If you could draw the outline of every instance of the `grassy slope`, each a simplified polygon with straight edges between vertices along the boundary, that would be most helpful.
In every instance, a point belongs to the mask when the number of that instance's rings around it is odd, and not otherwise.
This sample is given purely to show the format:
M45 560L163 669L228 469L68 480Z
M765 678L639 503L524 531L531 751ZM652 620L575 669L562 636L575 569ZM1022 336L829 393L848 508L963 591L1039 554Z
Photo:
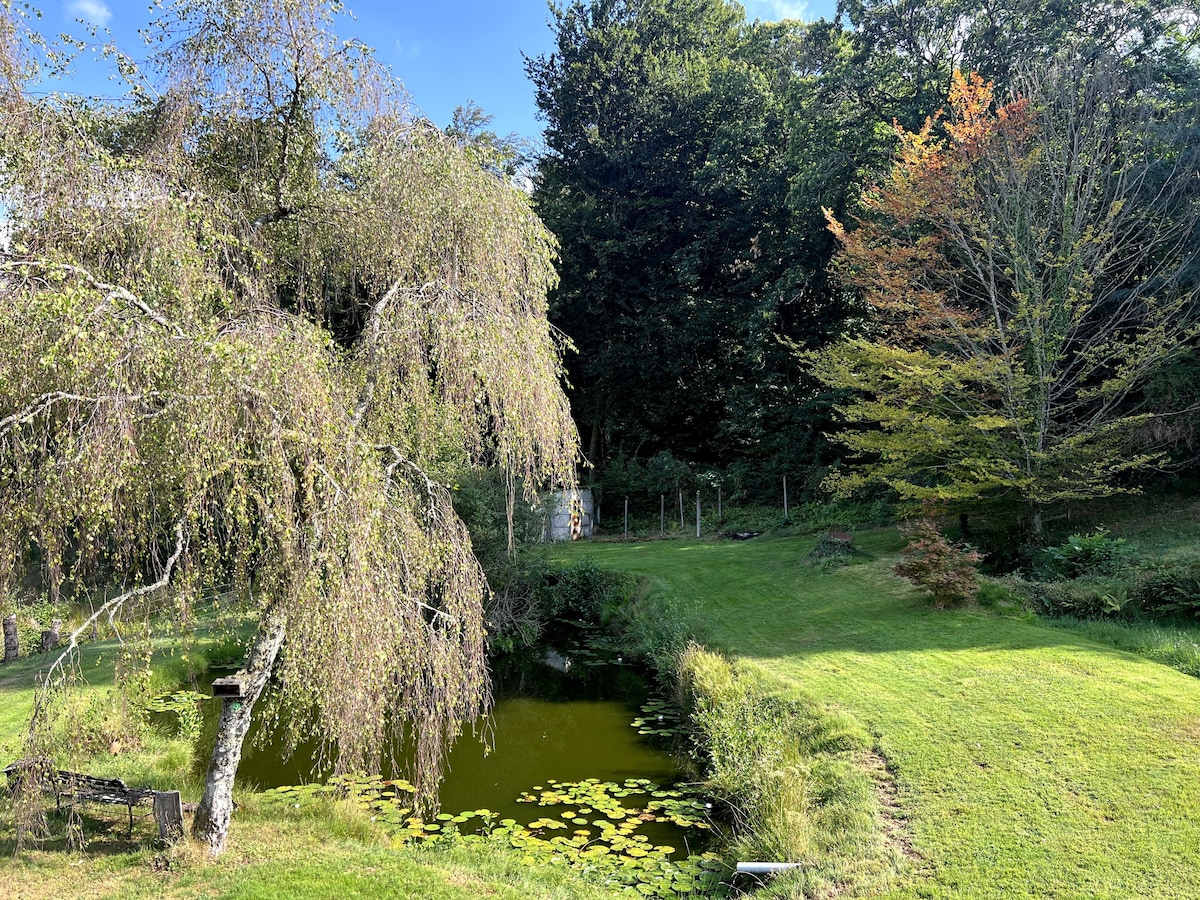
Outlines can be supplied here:
M922 860L890 897L1200 897L1200 682L1161 665L1026 619L975 611L935 612L887 570L898 548L893 532L880 531L859 540L878 559L828 575L802 565L811 539L763 539L747 543L595 544L565 552L587 554L603 565L647 575L663 597L691 607L708 639L856 715L877 734L881 749L897 773L901 805L911 841Z

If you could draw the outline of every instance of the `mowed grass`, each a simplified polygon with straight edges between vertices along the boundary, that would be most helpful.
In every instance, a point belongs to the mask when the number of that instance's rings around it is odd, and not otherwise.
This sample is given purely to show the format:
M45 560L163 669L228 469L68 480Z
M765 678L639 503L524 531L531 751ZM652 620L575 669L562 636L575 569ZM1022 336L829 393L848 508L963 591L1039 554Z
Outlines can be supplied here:
M721 647L855 717L872 731L897 780L899 810L908 839L919 858L883 896L899 898L1027 897L1200 898L1200 681L1167 667L1014 612L936 610L889 570L900 549L895 530L879 530L855 538L871 559L828 573L804 564L812 538L762 538L749 542L665 542L575 545L561 556L587 555L603 566L646 576L654 598L690 617L708 645Z
M294 817L256 813L251 800L232 832L230 847L222 858L213 862L195 845L164 852L146 848L119 849L113 842L95 843L84 855L56 849L28 851L14 857L9 850L0 860L0 896L8 900L265 900L424 898L431 900L519 900L538 897L547 900L600 900L611 895L580 881L562 867L528 867L517 854L442 847L393 849L358 810L323 810L296 813Z

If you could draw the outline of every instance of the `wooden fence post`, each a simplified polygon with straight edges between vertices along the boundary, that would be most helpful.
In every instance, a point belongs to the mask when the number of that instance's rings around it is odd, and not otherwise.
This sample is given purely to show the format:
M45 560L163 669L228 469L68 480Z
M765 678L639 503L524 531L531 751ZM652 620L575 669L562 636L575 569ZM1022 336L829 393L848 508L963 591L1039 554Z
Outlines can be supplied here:
M701 535L701 493L698 489L696 493L696 536L698 539Z
M183 814L180 791L168 791L166 792L155 792L153 798L154 815L158 826L160 840L171 845L183 837Z

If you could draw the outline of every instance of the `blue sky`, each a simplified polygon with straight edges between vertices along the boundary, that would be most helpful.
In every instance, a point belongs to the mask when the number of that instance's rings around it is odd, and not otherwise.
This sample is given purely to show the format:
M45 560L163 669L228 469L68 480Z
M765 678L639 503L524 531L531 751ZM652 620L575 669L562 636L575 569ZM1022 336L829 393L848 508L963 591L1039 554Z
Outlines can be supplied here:
M492 127L501 134L513 132L526 137L539 136L543 124L537 120L532 86L525 77L522 53L534 57L553 48L547 0L433 0L389 2L385 0L347 0L356 21L342 21L338 31L344 37L357 37L371 45L404 83L418 108L440 127L448 124L455 107L471 99L496 118ZM125 51L138 58L141 43L136 31L152 19L147 0L43 0L40 28L48 34L83 33L77 18L108 28ZM748 18L770 20L785 18L813 19L834 16L836 0L745 0ZM81 61L70 89L105 96L114 92L98 70Z

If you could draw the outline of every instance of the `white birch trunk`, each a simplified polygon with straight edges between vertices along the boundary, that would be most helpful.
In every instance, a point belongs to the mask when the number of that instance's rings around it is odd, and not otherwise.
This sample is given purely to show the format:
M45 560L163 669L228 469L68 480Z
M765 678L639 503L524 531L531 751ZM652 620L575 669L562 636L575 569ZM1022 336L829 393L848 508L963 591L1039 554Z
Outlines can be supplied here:
M245 738L250 727L252 710L268 680L285 636L285 627L282 612L274 606L264 612L245 667L239 674L246 681L244 698L224 700L213 752L206 775L203 796L194 816L192 832L194 838L207 844L211 856L219 856L225 848L233 807L233 788Z

